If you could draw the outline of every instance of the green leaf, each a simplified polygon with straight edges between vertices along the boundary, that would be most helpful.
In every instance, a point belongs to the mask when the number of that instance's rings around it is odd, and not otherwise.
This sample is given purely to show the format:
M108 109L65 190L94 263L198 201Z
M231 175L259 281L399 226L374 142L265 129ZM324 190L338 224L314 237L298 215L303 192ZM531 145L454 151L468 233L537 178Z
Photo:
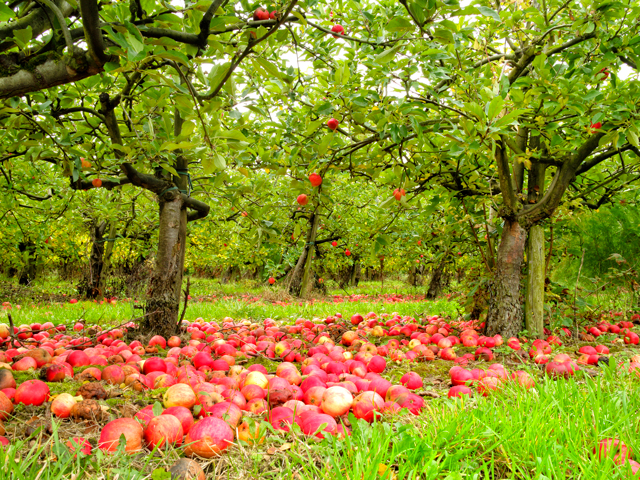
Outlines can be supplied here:
M520 116L528 111L528 109L516 109L506 114L502 117L498 119L493 123L493 127L499 128L510 124Z
M202 159L202 164L203 170L206 175L209 175L215 172L215 166L214 161L212 156L208 155ZM216 176L216 181L217 183L218 179Z
M396 32L413 29L414 27L413 23L405 17L401 16L396 16L385 26L388 31Z
M180 135L186 137L191 135L195 129L195 125L193 122L189 121L185 121L182 126ZM150 126L152 126L152 124L150 121Z
M216 133L216 138L222 138L233 141L243 142L248 143L249 141L240 131L236 130L221 130Z
M277 78L281 78L281 73L277 67L276 65L275 65L271 62L265 59L260 57L255 57L254 61L264 68L267 72Z
M15 15L13 11L9 7L4 4L0 4L0 22L6 22L12 19Z
M496 95L491 101L488 106L486 114L490 122L502 109L504 105L504 99L500 95Z
M490 17L499 22L501 21L501 19L498 13L494 10L488 7L482 6L476 6L475 8L477 9L479 13L485 16Z
M156 52L156 56L177 62L186 65L190 65L190 61L186 55L179 51L162 51L157 53Z
M319 116L323 116L332 114L334 110L334 108L332 104L328 102L326 102L316 107L316 112Z
M451 31L445 28L436 28L434 31L434 36L436 39L440 39L443 43L453 43L454 39L453 35Z
M374 57L375 62L381 65L388 63L394 59L395 55L400 49L404 47L404 45L398 45L390 49L386 50L379 54Z
M168 472L162 468L157 468L152 472L151 477L152 480L171 480L172 476L173 475L169 472Z
M126 39L129 46L129 58L133 58L139 53L144 51L145 47L144 43L139 40L132 34L128 32L126 35Z
M163 413L164 409L162 404L159 402L155 402L153 406L153 413L155 416L159 416Z
M213 158L213 162L215 166L218 170L222 170L226 169L227 164L225 159L221 154L217 153Z
M178 149L189 149L195 147L197 144L191 142L185 141L177 143L169 142L164 142L160 148L161 152L163 150L172 151Z
M390 246L391 244L391 240L388 235L382 234L381 234L377 236L375 241L380 244L384 246Z
M293 15L297 17L301 25L305 26L307 25L307 21L304 15L296 10L295 10L291 12Z
M639 142L638 135L634 132L630 130L629 129L626 133L627 140L636 148L640 148L640 144Z
M32 38L32 28L29 24L25 29L14 30L14 38L16 42L20 48L24 48Z
M216 65L213 66L208 75L209 83L211 87L217 87L225 76L230 66L230 61L225 63Z
M320 155L324 155L327 151L328 147L333 140L334 138L334 134L333 132L326 135L325 135L321 142L316 148L318 152Z

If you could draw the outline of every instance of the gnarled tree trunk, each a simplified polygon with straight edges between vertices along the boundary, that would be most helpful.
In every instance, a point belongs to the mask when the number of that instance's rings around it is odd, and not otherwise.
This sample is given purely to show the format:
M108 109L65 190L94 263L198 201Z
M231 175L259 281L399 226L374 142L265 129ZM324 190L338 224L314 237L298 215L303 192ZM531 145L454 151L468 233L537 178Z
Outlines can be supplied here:
M176 333L181 289L183 275L186 234L187 213L179 193L168 192L160 200L159 238L155 269L150 279L147 294L146 315L141 325L141 330L148 334L157 334L167 337Z
M520 291L521 274L527 235L526 231L516 219L505 219L505 221L497 254L495 273L491 290L491 295L486 324L486 335L500 334L504 337L516 336L521 330L523 315Z

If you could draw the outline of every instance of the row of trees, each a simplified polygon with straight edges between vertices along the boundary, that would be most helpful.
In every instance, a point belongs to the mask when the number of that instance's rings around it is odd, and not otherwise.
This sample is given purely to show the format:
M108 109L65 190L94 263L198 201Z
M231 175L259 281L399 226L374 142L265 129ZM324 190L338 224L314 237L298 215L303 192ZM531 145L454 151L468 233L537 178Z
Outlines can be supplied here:
M348 176L355 191L373 185L405 189L400 208L406 221L452 225L447 216L455 209L462 224L471 222L471 236L491 277L487 332L515 336L523 325L520 291L525 257L528 263L526 323L530 331L541 332L544 276L544 225L562 208L599 207L637 179L639 128L637 106L638 5L606 2L591 5L549 1L534 5L504 4L478 0L462 7L456 1L350 2L340 6L294 0L269 8L276 11L272 20L252 21L253 4L203 0L178 3L133 0L128 4L117 2L51 0L34 4L17 0L0 10L0 83L3 165L8 172L45 168L69 183L70 189L96 198L109 208L135 201L157 202L157 215L145 232L156 227L155 269L149 283L144 331L169 334L175 329L186 252L188 223L208 217L211 203L250 203L253 213L245 234L254 239L273 235L269 213L274 203L261 194L260 184L287 184L287 191L310 194L311 201L303 213L305 244L289 281L302 295L309 286L319 227L340 201L333 197ZM15 188L8 173L7 183L16 195L46 197L49 206L62 191L38 181ZM95 218L94 238L118 231L106 217ZM384 246L388 241L383 224L370 228L368 242ZM310 191L306 177L313 171L324 177L322 185ZM487 225L487 240L479 240L477 224ZM330 29L338 22L347 34L333 36ZM391 197L374 205L382 211L394 202ZM330 117L340 121L335 131L325 125Z

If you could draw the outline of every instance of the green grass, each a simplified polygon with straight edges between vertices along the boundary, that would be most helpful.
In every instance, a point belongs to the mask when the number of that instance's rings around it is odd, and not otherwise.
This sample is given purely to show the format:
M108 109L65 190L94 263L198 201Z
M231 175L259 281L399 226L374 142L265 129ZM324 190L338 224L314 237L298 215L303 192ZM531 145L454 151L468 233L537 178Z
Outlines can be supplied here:
M295 430L287 435L270 433L265 443L257 446L234 447L210 464L206 470L215 478L236 479L248 478L271 479L293 478L302 480L419 479L581 479L610 480L631 478L627 467L616 466L611 459L599 460L591 453L598 440L609 437L619 438L636 453L640 447L638 412L640 408L639 381L626 375L619 376L614 367L603 369L602 375L595 378L580 373L575 380L539 380L535 389L527 391L511 386L486 398L479 397L465 401L442 398L428 400L421 416L404 416L371 425L354 420L352 436L342 440L330 438L320 442L305 439ZM105 456L100 453L88 459L72 459L59 449L54 438L29 449L19 443L0 451L0 479L61 479L84 473L86 478L155 478L163 478L158 471L151 477L152 471L166 468L177 456L177 451L164 452L159 456ZM50 464L43 470L43 457L49 459L52 451L59 454L60 460ZM388 468L386 475L377 475L381 465Z
M294 301L284 305L277 305L263 300L251 301L237 297L212 301L201 301L193 300L189 302L185 319L192 321L200 317L206 320L220 320L224 318L261 320L265 318L287 321L293 321L300 317L308 318L323 317L340 313L346 318L356 313L365 314L372 311L378 313L397 313L401 315L419 316L439 314L451 318L457 318L463 311L457 302L444 299L433 301L390 303L383 301L369 301L334 303L333 300L312 302ZM81 301L76 304L62 303L46 303L21 305L20 309L13 308L0 313L0 317L6 317L6 313L10 311L15 325L24 324L49 322L67 324L83 319L89 324L115 325L142 315L142 310L133 308L143 304L130 301L117 301L116 305L105 304L101 305L88 301Z

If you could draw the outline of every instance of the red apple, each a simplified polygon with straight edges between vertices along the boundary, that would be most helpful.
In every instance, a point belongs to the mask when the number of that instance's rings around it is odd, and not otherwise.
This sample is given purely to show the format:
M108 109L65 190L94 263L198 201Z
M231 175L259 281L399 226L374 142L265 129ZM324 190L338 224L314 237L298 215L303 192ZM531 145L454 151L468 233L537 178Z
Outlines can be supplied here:
M38 406L43 404L48 399L50 391L47 384L39 380L27 380L20 385L16 390L15 395L15 403L22 403L26 405L33 405Z
M311 173L309 176L309 180L311 184L313 187L317 187L321 185L323 180L321 176L319 174L315 173Z
M167 444L181 445L183 434L183 429L180 420L171 414L165 415L164 414L151 419L144 431L144 437L146 445L151 449L160 448Z
M205 417L194 424L185 439L185 455L190 456L196 455L203 458L212 458L229 447L234 439L234 434L230 426L224 421L216 417Z
M124 434L125 442L125 452L130 453L142 450L143 429L141 425L135 420L131 418L120 418L107 423L103 428L100 435L98 446L102 450L108 452L113 452L117 451L119 445L120 437Z
M193 389L189 385L178 383L179 384L172 385L165 393L163 397L163 403L166 408L178 406L182 406L190 409L196 404L196 396Z
M75 398L71 394L67 393L61 393L55 397L51 404L51 412L56 416L62 418L67 418L70 416L71 408L77 403Z

